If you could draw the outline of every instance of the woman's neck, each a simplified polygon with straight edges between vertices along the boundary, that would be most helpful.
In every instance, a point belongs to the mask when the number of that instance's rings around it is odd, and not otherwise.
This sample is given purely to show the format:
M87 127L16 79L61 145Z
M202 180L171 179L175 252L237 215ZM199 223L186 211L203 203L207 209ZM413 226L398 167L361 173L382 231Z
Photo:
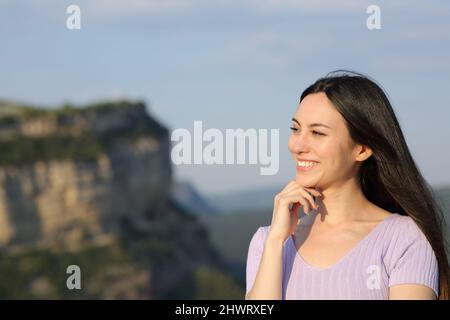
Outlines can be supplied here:
M318 223L330 225L335 225L347 222L359 220L369 220L373 219L374 209L377 207L369 201L365 196L362 191L357 180L353 179L335 188L328 188L324 190L320 190L323 195L323 197L316 198L319 205L317 212Z

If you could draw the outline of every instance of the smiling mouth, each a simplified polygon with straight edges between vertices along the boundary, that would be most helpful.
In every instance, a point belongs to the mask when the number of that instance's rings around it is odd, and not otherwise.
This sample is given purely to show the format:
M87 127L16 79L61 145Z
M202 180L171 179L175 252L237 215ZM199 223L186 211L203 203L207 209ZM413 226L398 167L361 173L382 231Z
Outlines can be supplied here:
M303 171L307 171L310 170L320 164L318 163L320 162L310 161L298 161L296 162L297 168L297 170Z

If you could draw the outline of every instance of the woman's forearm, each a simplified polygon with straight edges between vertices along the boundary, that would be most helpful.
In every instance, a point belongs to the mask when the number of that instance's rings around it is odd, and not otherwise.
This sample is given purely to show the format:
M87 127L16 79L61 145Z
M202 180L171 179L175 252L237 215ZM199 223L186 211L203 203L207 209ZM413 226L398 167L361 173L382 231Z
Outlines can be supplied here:
M271 238L269 235L265 242L262 256L253 286L245 298L247 300L282 300L282 260L283 240L276 238Z

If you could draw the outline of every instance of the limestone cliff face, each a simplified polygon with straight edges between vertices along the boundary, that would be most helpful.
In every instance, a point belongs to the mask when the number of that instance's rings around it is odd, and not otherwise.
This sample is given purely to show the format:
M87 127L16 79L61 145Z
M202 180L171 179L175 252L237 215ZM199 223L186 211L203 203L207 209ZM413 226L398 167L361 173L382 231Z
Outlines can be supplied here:
M44 244L56 241L74 244L82 238L95 237L115 231L124 217L139 222L153 204L166 198L171 184L168 131L151 118L142 103L114 102L78 110L48 111L37 110L25 116L22 108L4 109L2 122L0 118L0 214L0 246L31 244ZM29 145L22 146L25 139ZM12 153L14 158L8 158Z
M9 299L26 298L63 299L80 298L88 299L142 298L147 299L242 298L241 290L231 278L224 276L229 273L228 267L211 244L207 230L194 215L186 211L171 198L172 182L169 132L149 115L144 104L120 101L93 105L83 108L66 107L54 110L23 107L0 102L0 271L3 279L0 283L0 298ZM77 293L69 292L60 277L65 275L67 263L79 265L87 279L83 290Z

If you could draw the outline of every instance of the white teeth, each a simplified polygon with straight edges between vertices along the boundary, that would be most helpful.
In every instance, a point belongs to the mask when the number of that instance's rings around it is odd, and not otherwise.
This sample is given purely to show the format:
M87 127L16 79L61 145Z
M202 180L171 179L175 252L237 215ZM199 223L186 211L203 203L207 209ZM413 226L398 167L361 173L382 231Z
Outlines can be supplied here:
M317 162L312 162L302 161L298 161L297 164L298 166L305 167L310 167L314 166L318 164Z

